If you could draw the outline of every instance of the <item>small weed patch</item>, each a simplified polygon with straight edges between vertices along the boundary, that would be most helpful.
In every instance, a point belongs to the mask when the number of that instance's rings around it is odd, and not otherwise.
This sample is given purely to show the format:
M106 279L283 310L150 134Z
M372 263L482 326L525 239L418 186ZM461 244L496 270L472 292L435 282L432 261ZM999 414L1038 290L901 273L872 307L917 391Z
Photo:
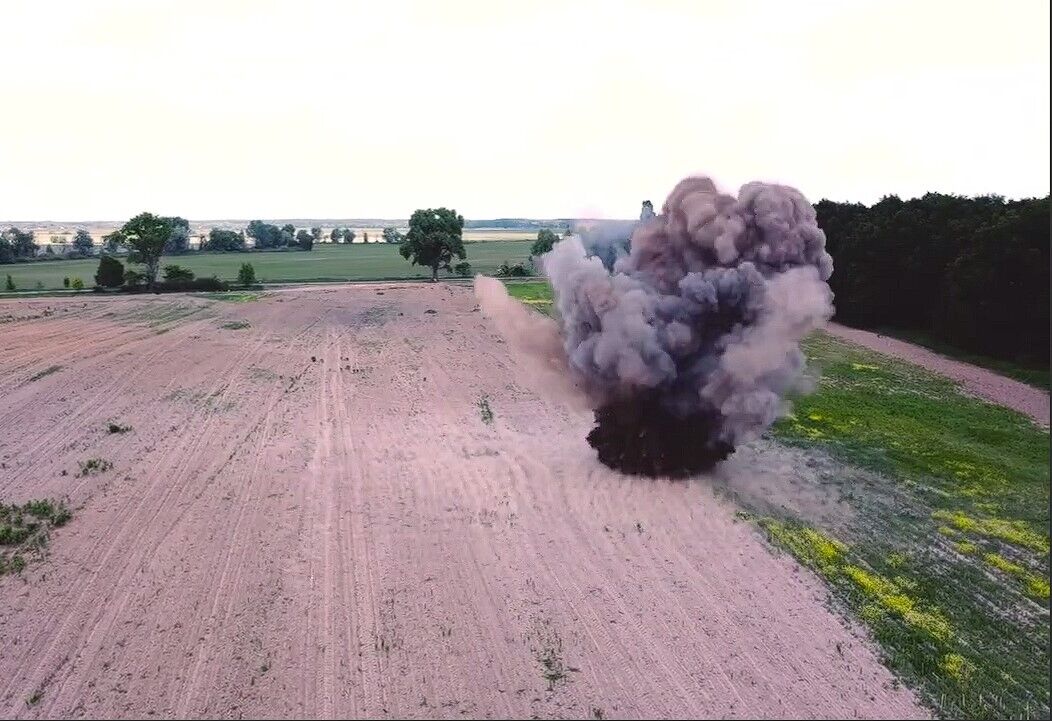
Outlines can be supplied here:
M107 429L109 434L123 434L129 432L133 428L129 425L123 425L111 422L110 422Z
M562 658L563 647L561 639L555 632L543 636L540 640L540 646L537 652L537 659L541 666L542 676L548 684L548 691L554 690L555 684L566 679L568 670L565 665Z
M222 328L230 330L239 330L244 329L250 327L250 323L248 321L240 320L225 323L221 325Z
M98 473L102 473L112 468L112 463L108 460L97 458L91 458L86 461L80 462L79 465L78 477L84 477Z
M494 416L487 396L482 396L477 403L480 411L480 415L483 422L488 425L492 423Z
M35 556L42 557L48 544L50 529L64 526L73 516L64 501L44 500L31 500L23 505L0 503L0 574L21 572L26 566L26 558Z
M62 365L53 365L35 374L29 378L28 382L33 382L57 372L62 369Z
M236 303L243 303L255 301L261 298L264 294L257 292L231 291L225 292L212 292L199 294L199 297L215 300Z

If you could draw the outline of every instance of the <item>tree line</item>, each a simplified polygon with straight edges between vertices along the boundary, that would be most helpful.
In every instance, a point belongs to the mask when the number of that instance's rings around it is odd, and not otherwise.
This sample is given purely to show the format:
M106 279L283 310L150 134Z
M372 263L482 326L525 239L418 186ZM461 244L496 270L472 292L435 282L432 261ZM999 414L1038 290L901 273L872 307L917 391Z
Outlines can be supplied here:
M850 325L918 332L966 350L1006 359L1047 363L1049 359L1049 198L1008 201L998 196L967 197L932 193L907 201L891 195L870 206L822 200L814 206L836 268L829 284L835 293L836 319ZM462 238L464 218L446 207L414 211L405 236L392 227L382 229L383 241L400 245L399 252L413 264L429 267L434 281L440 269L464 275L471 274ZM130 260L146 266L145 283L153 286L161 254L177 255L189 251L189 223L183 218L154 216L145 212L104 238L103 251L113 253L122 246L132 251ZM255 220L242 232L213 228L201 250L247 251L246 236L253 239L257 249L296 249L309 251L322 236L321 228L297 229L290 224L281 227ZM37 257L38 248L32 233L14 227L0 233L0 263L19 262ZM531 258L544 254L560 238L546 227L531 248ZM92 254L91 237L81 229L74 238L70 253ZM352 229L336 228L329 235L330 241L349 243L356 238ZM504 268L503 276L533 274L521 265Z
M202 237L198 250L208 252L247 252L251 249L246 239L252 239L254 250L312 250L314 243L321 241L323 234L321 227L298 229L290 223L280 226L253 219L243 231L212 228L208 235ZM88 258L95 255L96 247L90 234L84 229L77 229L67 251L55 252L57 236L52 236L52 242L41 252L32 232L12 227L0 232L0 263L26 262L40 260ZM169 217L171 231L164 252L167 256L194 252L190 245L190 224L185 218ZM101 253L117 254L126 246L123 229L118 229L102 237ZM335 243L353 243L357 237L355 230L347 227L334 227L329 234L329 241ZM382 242L398 244L405 237L393 227L385 227L382 231ZM367 230L363 235L364 242L370 242Z
M836 268L829 282L835 294L836 319L848 325L919 332L962 349L1010 360L1047 363L1049 359L1049 253L1050 210L1049 197L1011 201L998 196L965 197L932 193L907 201L891 195L870 206L824 200L814 206Z

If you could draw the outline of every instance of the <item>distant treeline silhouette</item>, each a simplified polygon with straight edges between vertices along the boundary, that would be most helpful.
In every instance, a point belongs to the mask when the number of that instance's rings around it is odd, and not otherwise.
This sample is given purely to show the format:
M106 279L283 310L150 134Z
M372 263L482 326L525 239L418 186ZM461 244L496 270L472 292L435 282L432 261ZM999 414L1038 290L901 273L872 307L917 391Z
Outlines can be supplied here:
M848 325L920 332L932 338L970 351L1008 360L1048 363L1049 357L1050 198L1007 201L998 196L966 197L930 193L920 198L905 201L891 195L871 206L822 200L815 207L836 267L830 283L835 293L836 319Z

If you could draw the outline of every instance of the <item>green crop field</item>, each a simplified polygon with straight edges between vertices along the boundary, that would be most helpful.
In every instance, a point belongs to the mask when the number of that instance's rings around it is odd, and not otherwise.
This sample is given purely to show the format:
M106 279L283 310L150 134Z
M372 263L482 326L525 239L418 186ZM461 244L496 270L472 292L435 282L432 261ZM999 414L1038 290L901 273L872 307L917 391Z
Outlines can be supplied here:
M356 244L346 245L318 244L313 251L226 253L192 253L180 256L165 256L161 265L176 264L189 268L199 277L215 276L233 282L241 264L247 262L253 265L258 280L265 283L307 281L421 278L430 277L429 269L413 266L399 255L398 246L387 244ZM10 264L0 266L0 283L6 274L10 274L18 290L34 290L39 282L43 289L62 289L64 277L81 278L87 288L94 286L94 274L98 265L98 259L86 259ZM467 258L474 272L492 274L505 261L511 264L527 261L531 240L492 240L466 244Z
M803 343L811 369L820 376L815 392L795 399L792 412L773 427L754 452L788 454L796 468L783 491L797 500L816 497L835 510L816 512L805 503L779 503L759 493L722 488L738 504L740 518L754 525L776 548L791 554L826 583L833 606L868 628L883 653L885 663L940 715L955 718L1049 718L1049 433L1020 414L962 394L954 383L915 366L840 341L819 331ZM543 282L508 283L509 292L542 312L551 312L552 290Z

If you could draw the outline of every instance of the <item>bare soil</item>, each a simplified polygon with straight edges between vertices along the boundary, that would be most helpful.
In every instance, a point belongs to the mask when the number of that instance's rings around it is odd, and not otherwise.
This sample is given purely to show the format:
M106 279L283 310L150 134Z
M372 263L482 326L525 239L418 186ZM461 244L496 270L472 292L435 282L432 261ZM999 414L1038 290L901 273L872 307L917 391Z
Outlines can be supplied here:
M837 337L882 353L913 363L957 382L968 393L1027 415L1036 422L1047 427L1050 419L1050 400L1047 392L984 368L952 359L916 345L869 331L829 323L824 330Z
M0 302L0 500L69 496L75 517L53 534L47 557L0 579L0 717L604 717L917 717L927 715L881 664L871 646L828 607L822 584L785 556L774 555L703 478L674 482L621 477L598 463L585 440L592 415L542 399L519 383L516 362L463 286L358 286L279 291L247 304L173 297ZM92 457L113 462L108 471L78 476L78 463ZM108 433L109 422L131 426L126 433Z

